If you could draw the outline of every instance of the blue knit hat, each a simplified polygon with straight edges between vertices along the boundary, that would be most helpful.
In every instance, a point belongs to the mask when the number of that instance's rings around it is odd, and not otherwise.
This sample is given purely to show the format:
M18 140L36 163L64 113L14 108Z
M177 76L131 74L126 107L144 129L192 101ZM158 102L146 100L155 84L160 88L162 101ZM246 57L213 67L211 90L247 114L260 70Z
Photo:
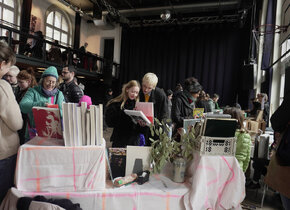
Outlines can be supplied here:
M43 78L48 76L52 76L56 78L57 80L58 78L58 72L56 68L57 67L51 66L49 67L43 72L42 77Z

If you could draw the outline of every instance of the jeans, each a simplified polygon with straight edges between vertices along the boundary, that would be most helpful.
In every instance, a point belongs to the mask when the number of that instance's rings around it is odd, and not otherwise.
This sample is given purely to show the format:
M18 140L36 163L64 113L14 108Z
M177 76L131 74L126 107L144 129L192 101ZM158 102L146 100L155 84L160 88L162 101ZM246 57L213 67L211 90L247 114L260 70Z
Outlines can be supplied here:
M290 198L288 198L284 196L281 194L280 193L282 203L285 210L290 210Z
M1 204L8 190L13 186L14 182L14 176L16 164L17 154L14 155L2 160L0 160L0 204Z

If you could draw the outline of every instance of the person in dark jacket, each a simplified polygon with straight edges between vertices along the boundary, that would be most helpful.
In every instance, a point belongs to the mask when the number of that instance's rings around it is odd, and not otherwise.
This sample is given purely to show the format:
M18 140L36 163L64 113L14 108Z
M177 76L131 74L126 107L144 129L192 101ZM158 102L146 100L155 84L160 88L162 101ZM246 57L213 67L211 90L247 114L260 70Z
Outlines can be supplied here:
M139 96L140 86L139 82L135 80L131 80L123 86L121 94L115 98L109 101L106 108L105 119L107 126L114 128L110 141L112 141L112 147L125 147L128 145L136 145L138 140L139 134L138 128L140 128L140 126L134 123L130 117L126 113L125 115L124 109L131 110L135 108L136 101L139 101Z
M63 67L62 73L62 77L64 81L64 82L60 84L60 88L59 88L63 93L65 98L65 102L79 103L80 98L83 96L83 92L79 86L74 82L75 70L76 69L72 66L68 67L70 66L67 65Z
M204 108L204 112L207 113L205 112L210 112L214 111L212 109L212 107L209 101L206 93L204 92L206 91L201 91L197 100L196 105L197 108Z
M140 93L140 101L143 102L153 102L154 106L154 117L161 121L168 118L168 106L167 97L164 91L156 86L158 82L158 77L153 73L146 73L143 78L142 81L142 90Z
M182 128L183 126L183 120L193 118L193 110L196 106L195 103L197 99L202 88L197 79L193 77L192 77L185 79L184 90L180 92L173 98L172 107L172 120L175 125L175 129L174 133L176 133L177 129Z

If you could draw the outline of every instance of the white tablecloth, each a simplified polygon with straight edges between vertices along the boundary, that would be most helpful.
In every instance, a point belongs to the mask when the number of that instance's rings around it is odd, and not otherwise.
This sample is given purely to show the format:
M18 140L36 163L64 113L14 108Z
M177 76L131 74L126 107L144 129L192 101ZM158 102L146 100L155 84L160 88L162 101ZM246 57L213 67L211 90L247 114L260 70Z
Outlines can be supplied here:
M232 156L200 156L199 154L195 153L193 161L189 169L189 174L192 174L188 181L191 183L191 187L188 193L184 196L184 200L185 208L189 210L195 209L199 210L208 209L213 209L217 210L224 209L241 209L240 204L243 200L245 196L245 177L243 172L238 163L237 159Z
M188 191L189 187L188 185L175 183L163 176L156 176L154 175L150 177L150 181L142 185L135 183L119 188L111 188L111 185L102 191L80 192L46 192L48 193L40 192L20 192L25 196L33 197L37 195L42 195L48 198L68 198L74 203L79 203L83 210L184 210L183 197Z
M63 140L51 139L36 137L20 147L18 153L16 172L16 186L18 190L25 191L31 191L40 192L51 191L55 192L64 191L75 191L102 190L105 188L106 180L106 175L105 166L106 162L105 151L105 145L101 146L66 147L63 146Z

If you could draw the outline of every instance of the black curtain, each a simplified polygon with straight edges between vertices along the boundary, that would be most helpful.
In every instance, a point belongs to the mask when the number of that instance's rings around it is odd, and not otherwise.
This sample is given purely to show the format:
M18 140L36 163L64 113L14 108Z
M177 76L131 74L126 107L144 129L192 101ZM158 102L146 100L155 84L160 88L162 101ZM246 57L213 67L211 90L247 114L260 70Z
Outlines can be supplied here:
M249 48L249 33L245 33L245 30L237 24L233 24L189 25L184 25L157 27L124 28L122 32L121 51L121 60L120 85L132 79L136 79L140 81L145 73L150 72L154 72L159 78L158 86L164 89L174 89L177 83L183 83L186 78L193 76L197 78L207 92L211 94L216 93L220 94L220 103L223 105L232 105L236 100L237 90L240 82L239 77L240 70Z

